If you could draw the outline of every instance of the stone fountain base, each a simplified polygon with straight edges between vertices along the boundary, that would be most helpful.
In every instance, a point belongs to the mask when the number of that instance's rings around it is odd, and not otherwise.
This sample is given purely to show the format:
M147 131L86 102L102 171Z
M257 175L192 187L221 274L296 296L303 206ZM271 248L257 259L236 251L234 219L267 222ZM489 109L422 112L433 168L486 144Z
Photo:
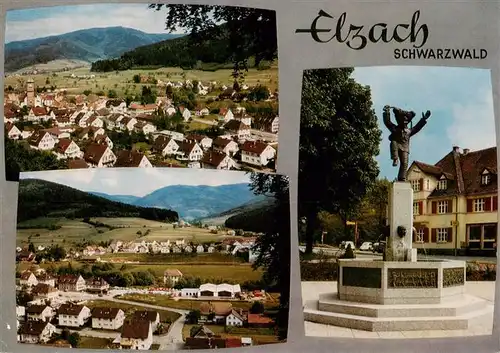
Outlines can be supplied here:
M465 294L465 261L455 261L393 262L371 260L339 259L339 275L336 293L321 295L317 303L304 309L304 317L306 321L368 331L455 330L467 329L469 320L486 313L489 309L486 301Z

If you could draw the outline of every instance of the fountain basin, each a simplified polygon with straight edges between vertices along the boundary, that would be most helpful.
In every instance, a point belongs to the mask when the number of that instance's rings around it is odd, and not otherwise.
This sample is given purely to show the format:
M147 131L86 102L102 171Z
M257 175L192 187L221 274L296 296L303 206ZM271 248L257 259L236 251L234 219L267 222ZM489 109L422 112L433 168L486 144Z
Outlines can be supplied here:
M444 301L455 300L462 297L465 293L466 267L465 261L451 260L405 262L350 259L338 259L338 272L337 291L339 300L362 303L375 304L439 304Z

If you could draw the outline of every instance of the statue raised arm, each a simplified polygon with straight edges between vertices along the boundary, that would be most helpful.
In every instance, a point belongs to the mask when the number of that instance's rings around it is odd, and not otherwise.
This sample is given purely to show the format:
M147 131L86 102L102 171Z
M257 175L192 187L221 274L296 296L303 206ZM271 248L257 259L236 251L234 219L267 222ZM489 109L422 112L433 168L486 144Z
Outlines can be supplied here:
M383 118L384 124L391 133L389 137L390 143L390 150L391 158L393 162L393 166L398 166L398 159L400 163L397 181L406 181L406 175L408 167L410 144L410 138L416 134L426 125L427 121L431 115L431 112L422 113L422 118L418 121L416 125L412 127L408 127L412 120L417 115L412 111L404 111L404 110L386 105L383 110ZM397 124L392 123L390 116L391 107Z

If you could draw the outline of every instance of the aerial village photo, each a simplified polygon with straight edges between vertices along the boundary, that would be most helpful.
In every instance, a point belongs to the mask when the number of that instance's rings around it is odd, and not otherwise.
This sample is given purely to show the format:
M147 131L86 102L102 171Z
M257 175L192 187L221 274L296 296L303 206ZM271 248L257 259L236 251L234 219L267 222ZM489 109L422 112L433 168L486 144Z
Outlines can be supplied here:
M8 11L6 17L4 80L4 117L7 164L18 166L21 171L118 167L173 167L276 172L279 124L276 19L274 11L233 7L198 5L151 5L143 4L110 4L63 6ZM203 18L203 26L196 26L198 18Z
M389 339L488 336L492 334L497 259L498 189L497 151L490 70L440 67L385 66L381 67L338 68L304 71L303 82L301 118L300 162L298 196L300 253L303 309L306 336L366 339Z
M24 172L20 175L19 188L16 248L16 286L17 340L22 345L37 345L64 348L153 350L213 349L255 346L285 342L288 326L290 231L288 178L277 174L178 168L93 168L84 170Z

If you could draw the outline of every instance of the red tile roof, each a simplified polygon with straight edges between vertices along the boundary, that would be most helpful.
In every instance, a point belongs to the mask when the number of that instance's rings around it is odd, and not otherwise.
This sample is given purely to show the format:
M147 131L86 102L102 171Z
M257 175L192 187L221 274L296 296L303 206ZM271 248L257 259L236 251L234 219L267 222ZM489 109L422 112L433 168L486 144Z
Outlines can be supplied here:
M497 164L496 147L465 153L460 152L458 148L451 151L433 166L417 161L411 164L416 166L425 173L438 177L445 176L448 181L447 188L443 190L434 190L429 197L438 197L458 195L477 195L495 193L497 192ZM486 168L493 176L491 184L486 185L481 185L481 174Z
M109 146L101 144L93 143L86 147L84 156L84 160L90 163L97 164L98 164L101 159L107 150Z
M203 164L207 164L212 166L217 167L222 163L227 156L226 154L220 152L214 151L207 151L204 155L201 161Z
M248 152L255 153L259 155L263 153L264 151L268 146L269 145L261 141L247 141L241 146L240 150L243 151Z
M140 164L145 155L142 153L135 151L131 151L123 150L117 152L117 159L115 164L114 167L139 167Z
M121 337L131 339L144 339L148 338L149 332L151 328L149 321L143 320L133 320L127 321L123 324L122 330Z
M71 145L72 141L71 139L60 139L57 145L56 146L56 150L60 152L65 153L68 147Z
M84 169L89 168L88 164L82 159L75 159L73 160L69 160L68 163L68 168L71 169Z
M248 324L271 324L275 322L272 319L261 314L251 314L249 313L247 318L248 322Z

